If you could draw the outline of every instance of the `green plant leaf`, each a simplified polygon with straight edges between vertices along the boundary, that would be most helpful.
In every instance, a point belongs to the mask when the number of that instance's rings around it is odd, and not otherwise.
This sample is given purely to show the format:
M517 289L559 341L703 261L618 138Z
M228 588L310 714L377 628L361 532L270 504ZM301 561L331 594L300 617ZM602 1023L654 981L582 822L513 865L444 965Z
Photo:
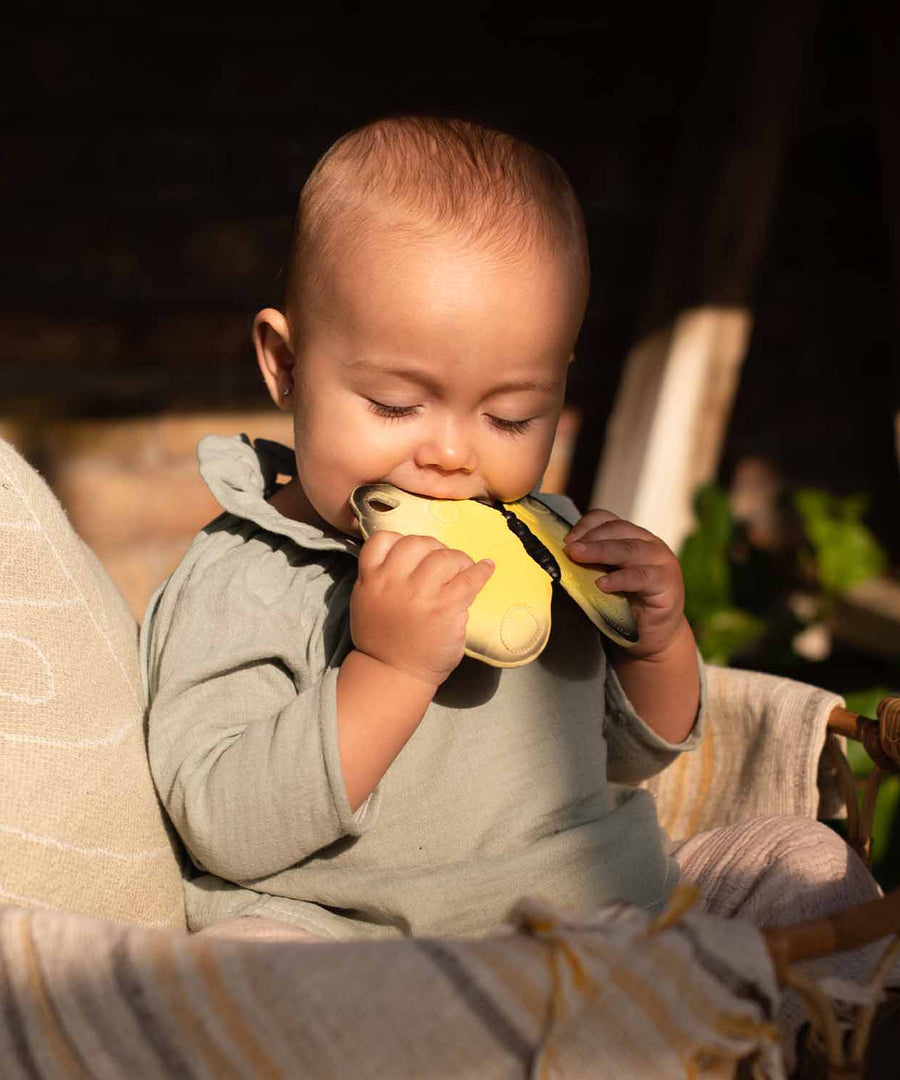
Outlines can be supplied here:
M900 776L892 775L884 779L879 790L873 825L872 854L873 869L877 867L889 852L893 824L900 801Z
M731 657L745 649L760 637L765 629L765 622L743 610L735 608L724 608L709 615L700 625L698 633L698 647L705 661L715 664L727 664Z
M866 510L868 501L865 495L837 496L818 489L799 489L794 496L795 505L803 520L805 532L815 554L820 584L826 592L841 595L854 585L884 572L887 565L887 557L882 547L861 519Z
M681 548L680 559L685 588L685 613L691 625L698 629L708 618L721 609L731 607L731 587L728 555L733 529L733 522L727 496L717 485L704 485L695 494L694 506L697 524L694 530L685 540Z
M846 757L853 773L858 778L863 778L868 776L874 768L874 763L860 742L848 738L846 744Z

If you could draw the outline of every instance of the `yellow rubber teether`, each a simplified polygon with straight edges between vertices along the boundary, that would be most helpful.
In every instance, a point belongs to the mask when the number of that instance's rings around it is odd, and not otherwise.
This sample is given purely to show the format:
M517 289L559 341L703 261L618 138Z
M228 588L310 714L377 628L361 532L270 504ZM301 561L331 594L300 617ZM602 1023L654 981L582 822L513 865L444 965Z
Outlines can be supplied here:
M388 484L371 484L357 488L349 499L365 539L378 530L434 537L449 547L466 552L475 562L488 557L495 563L495 571L469 607L465 653L494 666L511 667L527 663L538 657L549 639L553 580L558 581L596 626L616 643L627 647L638 642L637 627L626 599L620 595L603 593L594 582L604 572L572 562L565 553L564 540L571 526L539 499L529 496L515 503L489 505L471 500L437 500L414 495Z

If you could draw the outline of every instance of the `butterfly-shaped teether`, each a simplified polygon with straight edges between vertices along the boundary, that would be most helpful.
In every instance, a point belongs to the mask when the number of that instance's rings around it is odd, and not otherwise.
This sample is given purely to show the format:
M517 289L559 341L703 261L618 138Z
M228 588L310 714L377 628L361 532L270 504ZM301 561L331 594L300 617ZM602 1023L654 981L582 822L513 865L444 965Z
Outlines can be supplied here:
M516 503L490 505L472 500L437 500L410 494L387 483L360 486L349 498L365 539L378 530L435 537L447 546L464 552L476 561L490 557L496 569L470 606L466 637L466 654L495 666L510 667L528 663L539 655L550 637L552 586L556 580L606 636L626 647L638 642L637 626L627 600L621 595L603 593L595 583L604 571L572 562L565 553L564 540L570 529L569 523L539 499L528 495Z

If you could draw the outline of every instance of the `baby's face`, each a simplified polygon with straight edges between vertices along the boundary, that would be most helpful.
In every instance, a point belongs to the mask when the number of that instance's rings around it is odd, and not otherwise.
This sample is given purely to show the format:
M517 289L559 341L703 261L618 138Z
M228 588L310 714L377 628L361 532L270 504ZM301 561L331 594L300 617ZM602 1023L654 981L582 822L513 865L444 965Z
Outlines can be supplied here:
M484 497L510 502L522 497L540 482L548 460L563 400L567 369L583 315L583 304L568 284L568 265L564 259L536 254L508 267L489 255L432 241L400 246L378 241L368 244L334 273L325 317L308 325L296 359L295 434L299 481L309 504L323 520L349 535L359 532L348 499L358 485L384 481L413 493L447 500Z

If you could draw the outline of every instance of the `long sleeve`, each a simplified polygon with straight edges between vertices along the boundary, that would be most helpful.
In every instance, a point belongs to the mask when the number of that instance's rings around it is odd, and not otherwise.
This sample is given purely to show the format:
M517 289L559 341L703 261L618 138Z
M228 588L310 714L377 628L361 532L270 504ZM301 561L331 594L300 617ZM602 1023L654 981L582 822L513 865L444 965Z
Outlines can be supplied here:
M150 764L161 799L198 867L240 883L284 870L342 837L361 834L375 818L379 797L377 789L356 813L351 812L344 785L337 742L336 683L340 663L349 646L345 609L352 584L352 560L327 554L309 566L293 566L281 551L262 544L242 544L213 560L195 564L189 577L169 583L156 607L146 653L151 700L148 729Z
M702 658L697 654L700 677L700 703L693 727L683 742L674 744L661 737L639 716L625 693L611 664L606 665L605 706L605 723L604 730L608 748L607 775L611 782L635 784L662 771L682 753L695 749L700 743L705 733L708 696L706 670Z

